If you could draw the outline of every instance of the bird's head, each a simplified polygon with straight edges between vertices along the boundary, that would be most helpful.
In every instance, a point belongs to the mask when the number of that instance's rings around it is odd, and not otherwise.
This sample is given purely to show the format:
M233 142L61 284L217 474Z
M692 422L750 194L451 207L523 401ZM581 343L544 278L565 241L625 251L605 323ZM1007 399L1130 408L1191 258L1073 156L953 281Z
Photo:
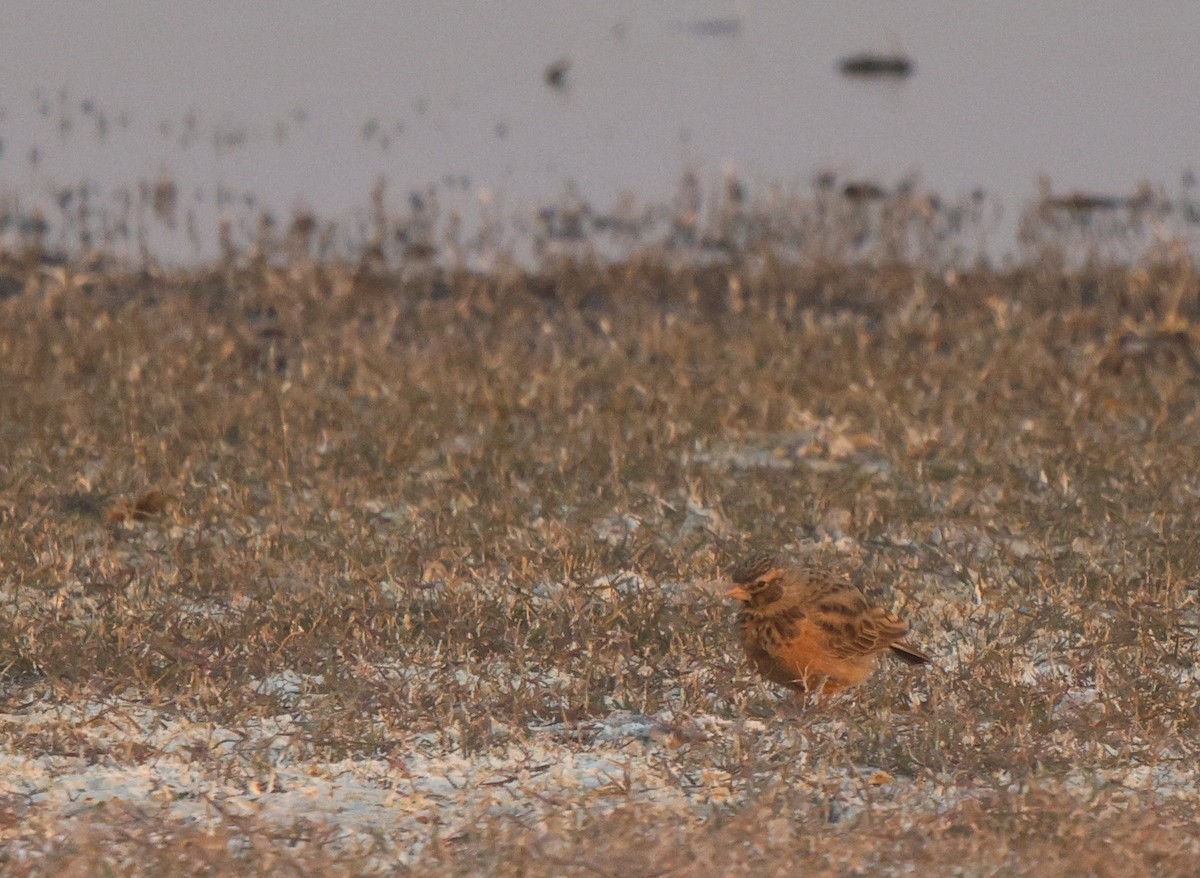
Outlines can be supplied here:
M745 603L768 603L776 599L782 591L779 581L784 577L784 566L776 556L768 554L759 554L751 557L736 566L731 572L733 587L727 592L727 596Z

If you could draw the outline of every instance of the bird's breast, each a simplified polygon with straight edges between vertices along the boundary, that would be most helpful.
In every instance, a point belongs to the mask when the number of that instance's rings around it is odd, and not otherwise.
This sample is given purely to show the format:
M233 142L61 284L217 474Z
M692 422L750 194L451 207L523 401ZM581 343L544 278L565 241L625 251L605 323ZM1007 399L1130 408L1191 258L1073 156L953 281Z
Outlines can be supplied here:
M800 624L807 616L801 607L773 605L763 609L746 608L740 616L743 640L749 645L753 645L768 652L778 652L783 645L798 636Z

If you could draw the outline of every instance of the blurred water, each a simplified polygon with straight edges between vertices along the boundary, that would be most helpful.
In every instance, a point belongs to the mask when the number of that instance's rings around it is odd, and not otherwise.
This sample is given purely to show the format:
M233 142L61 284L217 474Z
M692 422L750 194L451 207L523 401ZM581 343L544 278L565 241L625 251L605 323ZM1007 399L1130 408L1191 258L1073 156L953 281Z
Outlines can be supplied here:
M46 0L9 7L0 34L0 189L11 218L38 211L56 226L63 189L89 182L92 217L161 177L176 182L176 228L155 228L152 245L178 258L216 253L218 215L236 218L246 236L263 208L285 218L297 208L340 219L350 231L370 225L370 189L384 175L388 210L406 210L412 190L435 195L442 220L455 207L472 227L479 223L481 199L514 238L539 204L559 197L567 185L601 211L631 195L641 202L669 202L687 168L707 185L734 169L752 193L774 184L802 188L823 169L890 185L911 174L952 199L982 186L1004 207L992 233L1003 250L1012 239L1019 207L1035 195L1038 174L1048 174L1056 191L1131 192L1142 179L1177 191L1200 146L1200 65L1194 63L1200 4L1069 0L1054 4L905 2L787 3L469 2L284 2L117 0L97 5ZM916 62L916 74L902 81L857 81L838 74L839 59L862 50L901 51ZM547 65L564 61L563 87L546 84Z

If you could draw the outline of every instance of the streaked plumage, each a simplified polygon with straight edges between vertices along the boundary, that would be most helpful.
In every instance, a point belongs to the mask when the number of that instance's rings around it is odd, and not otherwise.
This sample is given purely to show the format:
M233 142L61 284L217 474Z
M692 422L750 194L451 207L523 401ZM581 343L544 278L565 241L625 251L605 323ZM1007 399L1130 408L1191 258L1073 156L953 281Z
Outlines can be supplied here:
M768 680L805 693L811 691L834 692L861 682L872 670L876 654L885 651L911 665L928 664L929 657L903 640L908 631L908 624L897 616L869 603L862 593L849 582L822 572L788 565L772 555L757 555L737 566L732 573L733 587L728 594L744 603L739 619L742 644L752 665Z

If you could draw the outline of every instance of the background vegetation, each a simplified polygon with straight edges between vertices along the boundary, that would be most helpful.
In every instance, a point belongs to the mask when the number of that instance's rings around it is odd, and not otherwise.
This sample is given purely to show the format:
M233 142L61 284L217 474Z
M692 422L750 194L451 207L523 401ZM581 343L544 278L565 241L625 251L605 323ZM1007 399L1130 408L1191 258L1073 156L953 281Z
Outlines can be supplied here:
M1185 256L1129 268L1068 268L1051 258L1008 272L742 258L701 267L659 256L606 265L561 261L538 273L390 272L332 264L254 261L191 273L43 267L7 260L0 323L0 863L5 875L192 874L811 875L949 874L1192 875L1200 855L1197 566L1200 281ZM835 703L806 707L753 678L740 656L719 577L745 550L765 546L844 570L886 605L900 607L936 663L927 672L891 665Z

